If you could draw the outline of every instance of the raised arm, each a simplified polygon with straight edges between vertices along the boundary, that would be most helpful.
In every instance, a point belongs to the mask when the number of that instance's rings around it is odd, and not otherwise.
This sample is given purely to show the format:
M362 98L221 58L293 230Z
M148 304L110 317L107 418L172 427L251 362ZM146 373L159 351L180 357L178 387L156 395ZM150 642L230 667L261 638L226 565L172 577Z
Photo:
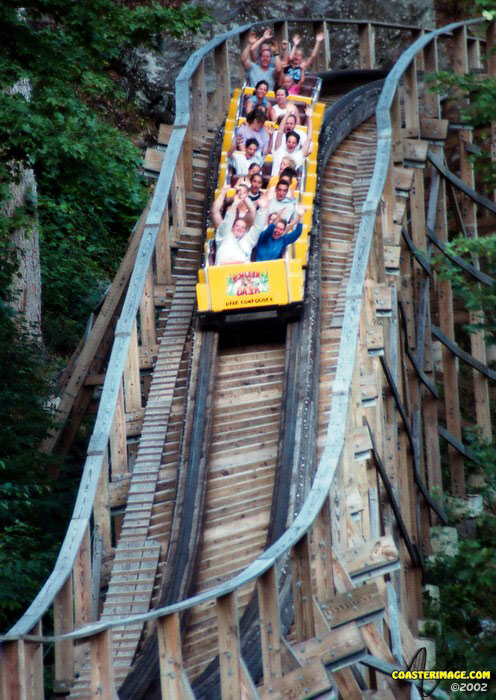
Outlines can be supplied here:
M303 157L307 157L311 150L313 125L312 121L313 111L311 107L306 107L305 114L307 118L306 122L307 128L307 137L302 147L302 153Z
M216 229L223 223L223 218L221 214L221 211L225 201L226 196L229 186L224 186L212 205L211 214L212 223Z
M274 146L274 150L278 150L281 145L283 136L284 134L284 129L289 113L290 112L286 111L280 124L279 127Z
M248 212L245 218L247 221L247 225L252 225L256 217L257 211L255 204L251 201L249 197L246 197L243 201L247 208L248 208Z
M270 153L271 153L273 144L274 128L271 124L264 128L266 129L268 136L268 140L266 148L264 150L263 155L265 156Z
M250 60L250 56L255 55L258 48L263 42L271 39L272 35L272 30L266 29L261 37L252 43L248 43L241 55L241 61L245 70L249 70L252 64L252 60Z
M316 35L315 43L311 54L307 59L302 62L302 68L306 70L310 68L310 67L317 55L321 44L324 40L324 34L325 33L321 32Z
M292 60L294 52L298 47L301 42L301 38L299 34L294 34L293 36L292 43L292 47L291 52L288 59L289 63Z
M257 36L254 30L252 30L248 36L248 43L250 47L250 57L252 61L252 62L256 62L257 58L257 48L253 46L257 41Z

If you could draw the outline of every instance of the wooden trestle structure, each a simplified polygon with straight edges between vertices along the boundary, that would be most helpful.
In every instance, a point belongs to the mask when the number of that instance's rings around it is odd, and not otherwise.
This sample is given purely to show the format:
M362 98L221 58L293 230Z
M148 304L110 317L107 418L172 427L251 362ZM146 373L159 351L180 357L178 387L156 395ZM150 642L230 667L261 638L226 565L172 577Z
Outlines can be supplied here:
M160 131L167 150L149 154L147 164L160 170L153 197L136 228L126 258L80 355L64 379L61 415L72 417L72 427L45 447L69 441L96 385L104 383L76 504L54 571L23 617L0 639L2 700L44 698L45 646L54 644L53 694L80 698L155 697L126 690L126 674L152 653L147 646L155 629L159 686L163 699L218 698L408 697L411 689L391 679L390 671L404 667L427 641L419 641L424 557L430 553L431 526L445 524L445 516L431 491L442 491L441 460L448 456L453 496L466 497L463 460L476 458L463 443L459 362L473 369L470 381L463 377L463 392L472 398L484 437L492 437L488 382L496 378L487 365L483 333L460 333L469 316L455 312L450 282L437 279L430 262L434 251L444 251L451 231L476 237L478 220L495 223L496 204L476 193L470 154L473 134L452 110L446 119L439 96L424 90L423 75L438 70L438 46L457 74L481 69L496 74L494 23L483 41L481 19L431 31L364 21L310 20L312 29L326 33L317 68L326 72L332 65L333 32L354 29L362 69L375 68L375 35L398 29L408 46L380 87L356 93L323 129L318 166L320 185L308 277L308 305L302 328L288 327L286 346L257 339L241 353L218 346L218 337L197 330L194 319L194 285L200 261L204 203L214 180L210 150L219 140L214 131L224 120L231 93L229 61L236 39L245 46L251 24L215 38L191 56L176 80L176 124ZM481 285L494 283L478 266L450 256ZM206 95L206 69L213 64L217 81L214 94ZM459 153L457 172L450 172L444 146ZM287 36L290 20L273 22L277 39ZM276 502L288 482L283 516ZM207 675L214 661L220 686ZM312 337L306 354L298 349L306 336ZM105 374L104 348L113 343ZM188 556L198 562L196 570L188 569ZM289 379L296 364L300 379ZM292 429L283 423L292 414ZM295 471L284 471L293 459Z

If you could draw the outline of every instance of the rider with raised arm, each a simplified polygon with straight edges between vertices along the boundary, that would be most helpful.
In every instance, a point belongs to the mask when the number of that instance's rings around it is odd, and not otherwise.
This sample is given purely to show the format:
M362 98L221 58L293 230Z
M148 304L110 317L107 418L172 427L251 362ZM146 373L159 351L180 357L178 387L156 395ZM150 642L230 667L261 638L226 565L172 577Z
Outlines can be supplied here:
M301 38L299 34L295 34L292 41L293 47L287 63L283 67L283 74L289 74L293 79L294 85L291 91L292 94L299 94L304 81L305 70L309 69L319 50L320 46L324 39L324 33L320 32L316 36L314 47L310 56L304 60L303 51L299 46L301 42Z
M286 144L283 143L283 138L285 134L285 130L286 122L291 115L287 114L284 116L277 134L273 154L273 160L272 175L279 174L280 165L282 160L285 156L289 156L295 163L296 169L300 168L311 150L312 142L312 131L313 127L312 120L313 110L308 106L305 111L307 119L307 134L305 142L298 151L298 145L300 141L300 135L293 130L286 134Z
M221 193L214 203L211 213L212 221L216 229L215 234L216 250L215 265L245 263L250 262L252 251L265 224L266 218L266 212L260 209L257 214L254 203L247 196L248 188L244 186L238 188L233 202L223 218L221 212L225 199L228 187L224 187ZM247 217L239 218L238 208L243 204L247 206L256 220L250 228Z
M305 206L299 205L296 211L296 217L293 223L288 226L287 220L288 216L285 209L281 209L275 218L260 235L255 249L257 262L269 260L274 260L282 257L285 248L299 238L302 232L302 225L300 221L305 212Z
M256 50L260 44L271 39L273 34L271 29L267 29L260 38L256 40L252 45L248 43L241 55L241 61L251 85L255 86L259 81L263 80L267 82L270 90L274 90L276 75L281 71L281 64L278 55L273 63L272 51L265 47L259 51L259 59L255 63L250 56L250 51Z

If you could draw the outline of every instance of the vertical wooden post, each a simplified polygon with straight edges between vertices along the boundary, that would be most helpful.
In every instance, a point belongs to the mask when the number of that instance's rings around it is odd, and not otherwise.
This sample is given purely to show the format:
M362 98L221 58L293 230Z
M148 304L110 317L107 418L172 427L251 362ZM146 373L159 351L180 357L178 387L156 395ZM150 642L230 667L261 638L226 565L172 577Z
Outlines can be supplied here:
M481 69L482 65L481 61L480 40L475 37L467 37L468 66L471 71Z
M160 675L162 698L169 700L185 700L185 698L194 697L191 689L184 673L182 657L179 617L179 613L174 613L158 620L158 626L157 630L159 645L159 653Z
M171 232L171 245L178 245L181 230L187 225L186 207L185 186L184 151L179 155L173 179L173 185L171 193L172 199L173 228Z
M320 45L319 51L314 61L313 71L325 71L329 70L331 61L331 55L329 35L327 23L324 19L324 21L319 21L313 22L314 35L321 32L324 34L324 40Z
M433 38L424 50L425 72L429 74L434 73L438 71L438 49L437 38ZM425 102L426 116L433 118L439 118L441 114L440 107L440 96L437 94L432 92L428 89L426 89L424 98Z
M474 369L472 371L477 425L481 427L484 438L490 441L492 437L488 381L486 377ZM475 189L475 179L473 165L465 146L472 143L472 129L459 129L460 177L471 189ZM458 30L455 35L455 73L462 75L468 73L470 67L467 46L467 39L466 28L462 27L464 31ZM461 214L468 237L477 239L477 210L475 202L462 192L461 197ZM487 363L484 333L483 330L470 334L471 348L472 355L483 364ZM481 312L469 312L469 320L471 324L482 323L483 319ZM474 259L474 264L478 267L478 259Z
M416 58L414 57L405 72L403 77L404 89L404 99L405 125L407 129L408 136L411 138L419 138L420 134L417 81L417 69Z
M455 356L444 345L442 349L443 365L443 380L446 422L448 430L458 439L462 440L461 427L461 420L459 402L457 365ZM450 339L454 341L453 295L450 280L437 280L438 303L439 313L439 322L441 329ZM465 483L463 463L463 458L457 450L449 446L448 449L451 479L452 494L462 498L465 494ZM436 216L436 226L435 230L436 236L443 242L447 242L448 236L446 202L446 187L444 179L441 179Z
M113 421L109 444L110 448L110 458L111 474L112 480L128 472L128 461L125 417L124 396L123 389L121 384L116 404L116 408ZM106 471L103 467L101 471Z
M57 595L54 601L54 633L56 636L72 632L74 628L73 597L73 587L72 576L69 576ZM55 642L55 672L54 689L57 691L68 691L74 682L74 646L72 640L64 640L66 641Z
M80 547L77 554L73 570L74 606L75 626L79 627L91 621L91 552L89 527L87 527Z
M365 69L375 69L375 29L372 23L370 23L358 26L359 47L360 61L360 68Z
M101 539L104 553L109 553L111 546L111 519L109 495L109 472L108 457L106 452L103 462L101 473L95 496L93 508L93 515L95 527L98 531L98 535Z
M152 269L150 265L147 273L143 292L140 303L141 346L149 351L156 343L155 310L153 284Z
M487 74L489 79L494 79L496 76L496 20L487 23L486 42L486 50ZM496 120L491 120L491 157L494 162L496 159ZM496 202L496 188L493 191L493 198Z
M312 638L315 634L311 578L311 567L309 537L307 532L294 547L291 552L292 578L293 602L295 622L295 634L297 642L302 642L307 639Z
M417 62L417 66L418 70L425 70L424 55L424 51L423 49L416 53ZM425 29L417 29L412 31L412 38L413 42L419 39L425 35Z
M248 38L252 30L250 29L247 30L239 33L240 51L241 54L246 47L248 43Z
M43 657L43 644L40 642L25 642L25 672L27 683L27 693L26 700L44 700L44 680ZM35 636L42 637L42 624L40 620L30 632Z
M185 191L191 191L193 188L193 145L191 119L189 125L186 129L181 152L180 157L182 161Z
M137 325L135 321L132 329L127 358L124 371L125 411L129 412L142 409L141 393L138 341L137 330Z
M192 97L191 122L194 133L204 135L207 129L207 97L204 60L202 60L192 77L191 81Z
M280 43L284 40L288 41L288 25L286 21L282 21L278 22L274 22L274 38L277 42L279 47L279 53L280 51Z
M322 603L331 599L334 595L334 583L332 553L331 532L331 515L330 496L325 499L323 506L314 522L312 532L315 556L316 597L318 602Z
M170 246L169 233L169 208L166 206L163 213L157 238L155 252L156 281L157 285L170 285L172 281Z
M24 642L21 640L6 642L2 642L0 646L0 676L1 700L24 700L26 696L26 681L24 671Z
M216 84L215 101L217 113L217 120L220 125L226 116L229 106L231 92L230 83L230 72L228 48L228 42L225 41L214 49L214 58L216 78Z
M399 91L397 88L396 90L390 110L390 118L392 126L393 152L393 163L403 163L403 148L401 126L401 112Z
M112 661L110 631L103 631L90 638L91 676L91 689L92 697L104 700L114 700L114 687Z
M275 564L257 580L257 586L262 653L264 685L282 675L281 648L281 635L279 601L276 570Z
M221 686L221 693L223 700L241 700L240 658L241 660L239 629L236 592L232 592L218 598L216 602L217 608L217 617Z

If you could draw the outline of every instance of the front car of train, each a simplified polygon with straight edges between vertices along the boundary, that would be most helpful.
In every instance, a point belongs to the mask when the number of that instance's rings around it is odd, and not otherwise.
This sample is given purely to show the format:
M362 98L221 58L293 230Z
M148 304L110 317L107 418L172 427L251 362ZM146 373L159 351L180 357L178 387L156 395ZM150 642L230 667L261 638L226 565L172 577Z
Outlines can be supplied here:
M297 184L293 194L295 204L303 204L306 208L302 218L302 232L299 238L285 248L282 258L267 261L215 265L215 229L211 226L207 228L205 246L204 267L199 270L196 290L199 316L202 326L215 325L265 317L286 317L300 314L303 307L305 283L305 274L309 252L309 238L312 226L313 204L315 198L318 140L326 104L318 102L321 80L309 75L301 95L291 95L289 100L297 106L301 119L298 131L304 140L308 128L305 110L309 105L312 109L312 145L308 156L297 173ZM253 95L254 87L245 86L234 90L225 124L217 187L215 198L227 186L231 185L235 179L228 154L235 138L236 131L246 120L244 103ZM272 154L267 154L262 165L263 188L267 186L272 168ZM275 141L279 125L274 122L265 122L273 127ZM271 103L275 103L275 94L270 90L266 96ZM234 197L235 188L227 192L227 198Z

